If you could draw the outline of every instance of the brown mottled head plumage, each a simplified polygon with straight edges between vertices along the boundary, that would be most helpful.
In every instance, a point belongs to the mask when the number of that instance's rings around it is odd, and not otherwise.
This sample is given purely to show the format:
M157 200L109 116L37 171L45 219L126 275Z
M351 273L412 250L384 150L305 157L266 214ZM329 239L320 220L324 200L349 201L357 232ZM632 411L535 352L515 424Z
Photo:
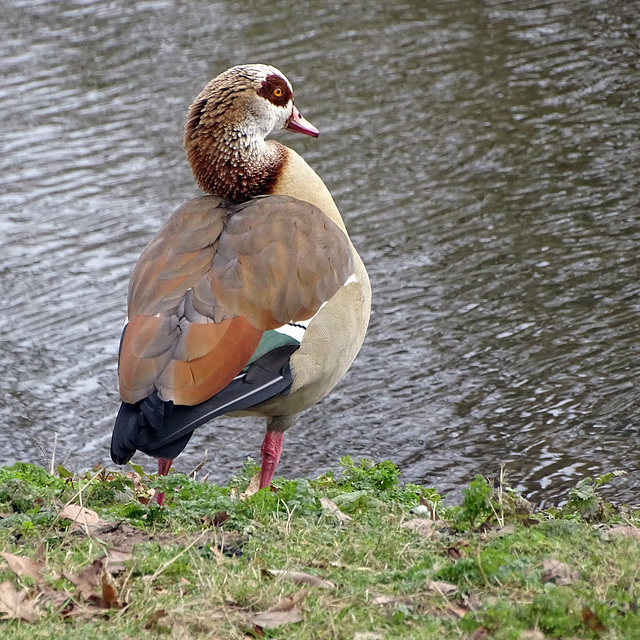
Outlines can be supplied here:
M286 159L286 148L274 141L265 142L266 136L275 130L287 127L294 113L292 88L285 76L273 67L260 64L248 64L231 68L209 82L190 107L185 132L185 146L191 167L198 184L207 193L227 198L235 203L243 202L254 196L270 194Z

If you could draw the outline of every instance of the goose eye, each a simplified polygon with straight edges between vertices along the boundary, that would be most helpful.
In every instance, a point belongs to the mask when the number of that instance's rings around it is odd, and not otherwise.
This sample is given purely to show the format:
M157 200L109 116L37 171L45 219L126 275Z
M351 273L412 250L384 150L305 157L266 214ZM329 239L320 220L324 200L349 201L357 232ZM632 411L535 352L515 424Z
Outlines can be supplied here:
M283 93L282 89L278 87L279 88L275 88L273 92L274 96L279 97L280 97L284 94Z

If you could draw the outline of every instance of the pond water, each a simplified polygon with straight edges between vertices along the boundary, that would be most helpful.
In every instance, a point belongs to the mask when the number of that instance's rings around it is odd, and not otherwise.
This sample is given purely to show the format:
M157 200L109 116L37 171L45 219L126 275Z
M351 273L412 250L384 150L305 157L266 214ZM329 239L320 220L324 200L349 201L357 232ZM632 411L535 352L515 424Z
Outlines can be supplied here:
M394 460L406 479L454 494L477 473L493 473L505 462L512 483L536 501L553 501L581 478L620 468L630 472L608 491L619 500L636 501L640 482L640 394L636 388L640 361L640 72L640 12L628 0L402 0L392 7L382 0L297 3L285 1L132 0L7 0L0 23L2 82L0 89L0 309L0 465L20 460L46 464L57 436L56 459L76 470L109 460L108 443L118 404L116 361L129 275L145 243L180 203L199 194L183 154L182 132L187 106L210 78L240 62L265 62L279 67L293 83L298 107L322 132L318 141L284 132L276 137L303 154L331 189L371 275L374 297L371 326L362 353L339 387L287 433L279 474L291 477L315 476L336 466L342 454ZM248 454L257 458L263 434L262 421L221 419L198 432L175 466L188 472L208 449L206 472L216 481L227 481ZM154 464L142 455L137 461L152 470Z

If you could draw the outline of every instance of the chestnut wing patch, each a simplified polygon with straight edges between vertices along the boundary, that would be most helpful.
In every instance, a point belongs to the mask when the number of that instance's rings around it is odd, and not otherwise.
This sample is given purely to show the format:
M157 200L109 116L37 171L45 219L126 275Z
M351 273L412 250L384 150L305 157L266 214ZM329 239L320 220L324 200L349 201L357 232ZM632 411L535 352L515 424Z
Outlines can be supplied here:
M208 196L187 202L176 211L146 248L134 270L129 287L129 323L123 332L119 365L120 394L124 402L136 403L157 390L160 399L184 405L198 404L218 393L241 371L256 349L264 331L287 323L310 319L325 301L331 298L353 272L351 248L345 235L317 206L286 196L260 197L241 205L231 205L219 198Z

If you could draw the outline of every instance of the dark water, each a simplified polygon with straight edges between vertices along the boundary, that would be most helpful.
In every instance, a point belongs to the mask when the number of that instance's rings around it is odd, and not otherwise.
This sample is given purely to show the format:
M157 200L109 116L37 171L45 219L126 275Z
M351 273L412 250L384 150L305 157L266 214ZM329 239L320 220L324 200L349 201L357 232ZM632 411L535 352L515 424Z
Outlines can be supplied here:
M633 503L640 487L639 431L640 307L640 13L633 1L472 0L385 2L256 1L4 1L0 23L0 307L0 465L22 460L43 463L57 434L57 456L76 469L108 461L108 441L117 406L116 357L130 271L149 237L181 202L198 194L181 148L185 109L209 78L241 61L276 64L293 82L299 108L323 133L318 141L282 133L279 138L302 153L330 187L370 271L375 296L371 327L362 353L340 387L287 434L280 473L289 476L316 475L334 467L341 454L393 459L408 479L454 492L477 473L490 473L506 462L513 482L537 500L552 500L582 477L621 468L630 472L609 493ZM176 466L189 471L207 447L212 479L228 480L247 455L257 456L264 429L260 420L222 420L198 433Z

